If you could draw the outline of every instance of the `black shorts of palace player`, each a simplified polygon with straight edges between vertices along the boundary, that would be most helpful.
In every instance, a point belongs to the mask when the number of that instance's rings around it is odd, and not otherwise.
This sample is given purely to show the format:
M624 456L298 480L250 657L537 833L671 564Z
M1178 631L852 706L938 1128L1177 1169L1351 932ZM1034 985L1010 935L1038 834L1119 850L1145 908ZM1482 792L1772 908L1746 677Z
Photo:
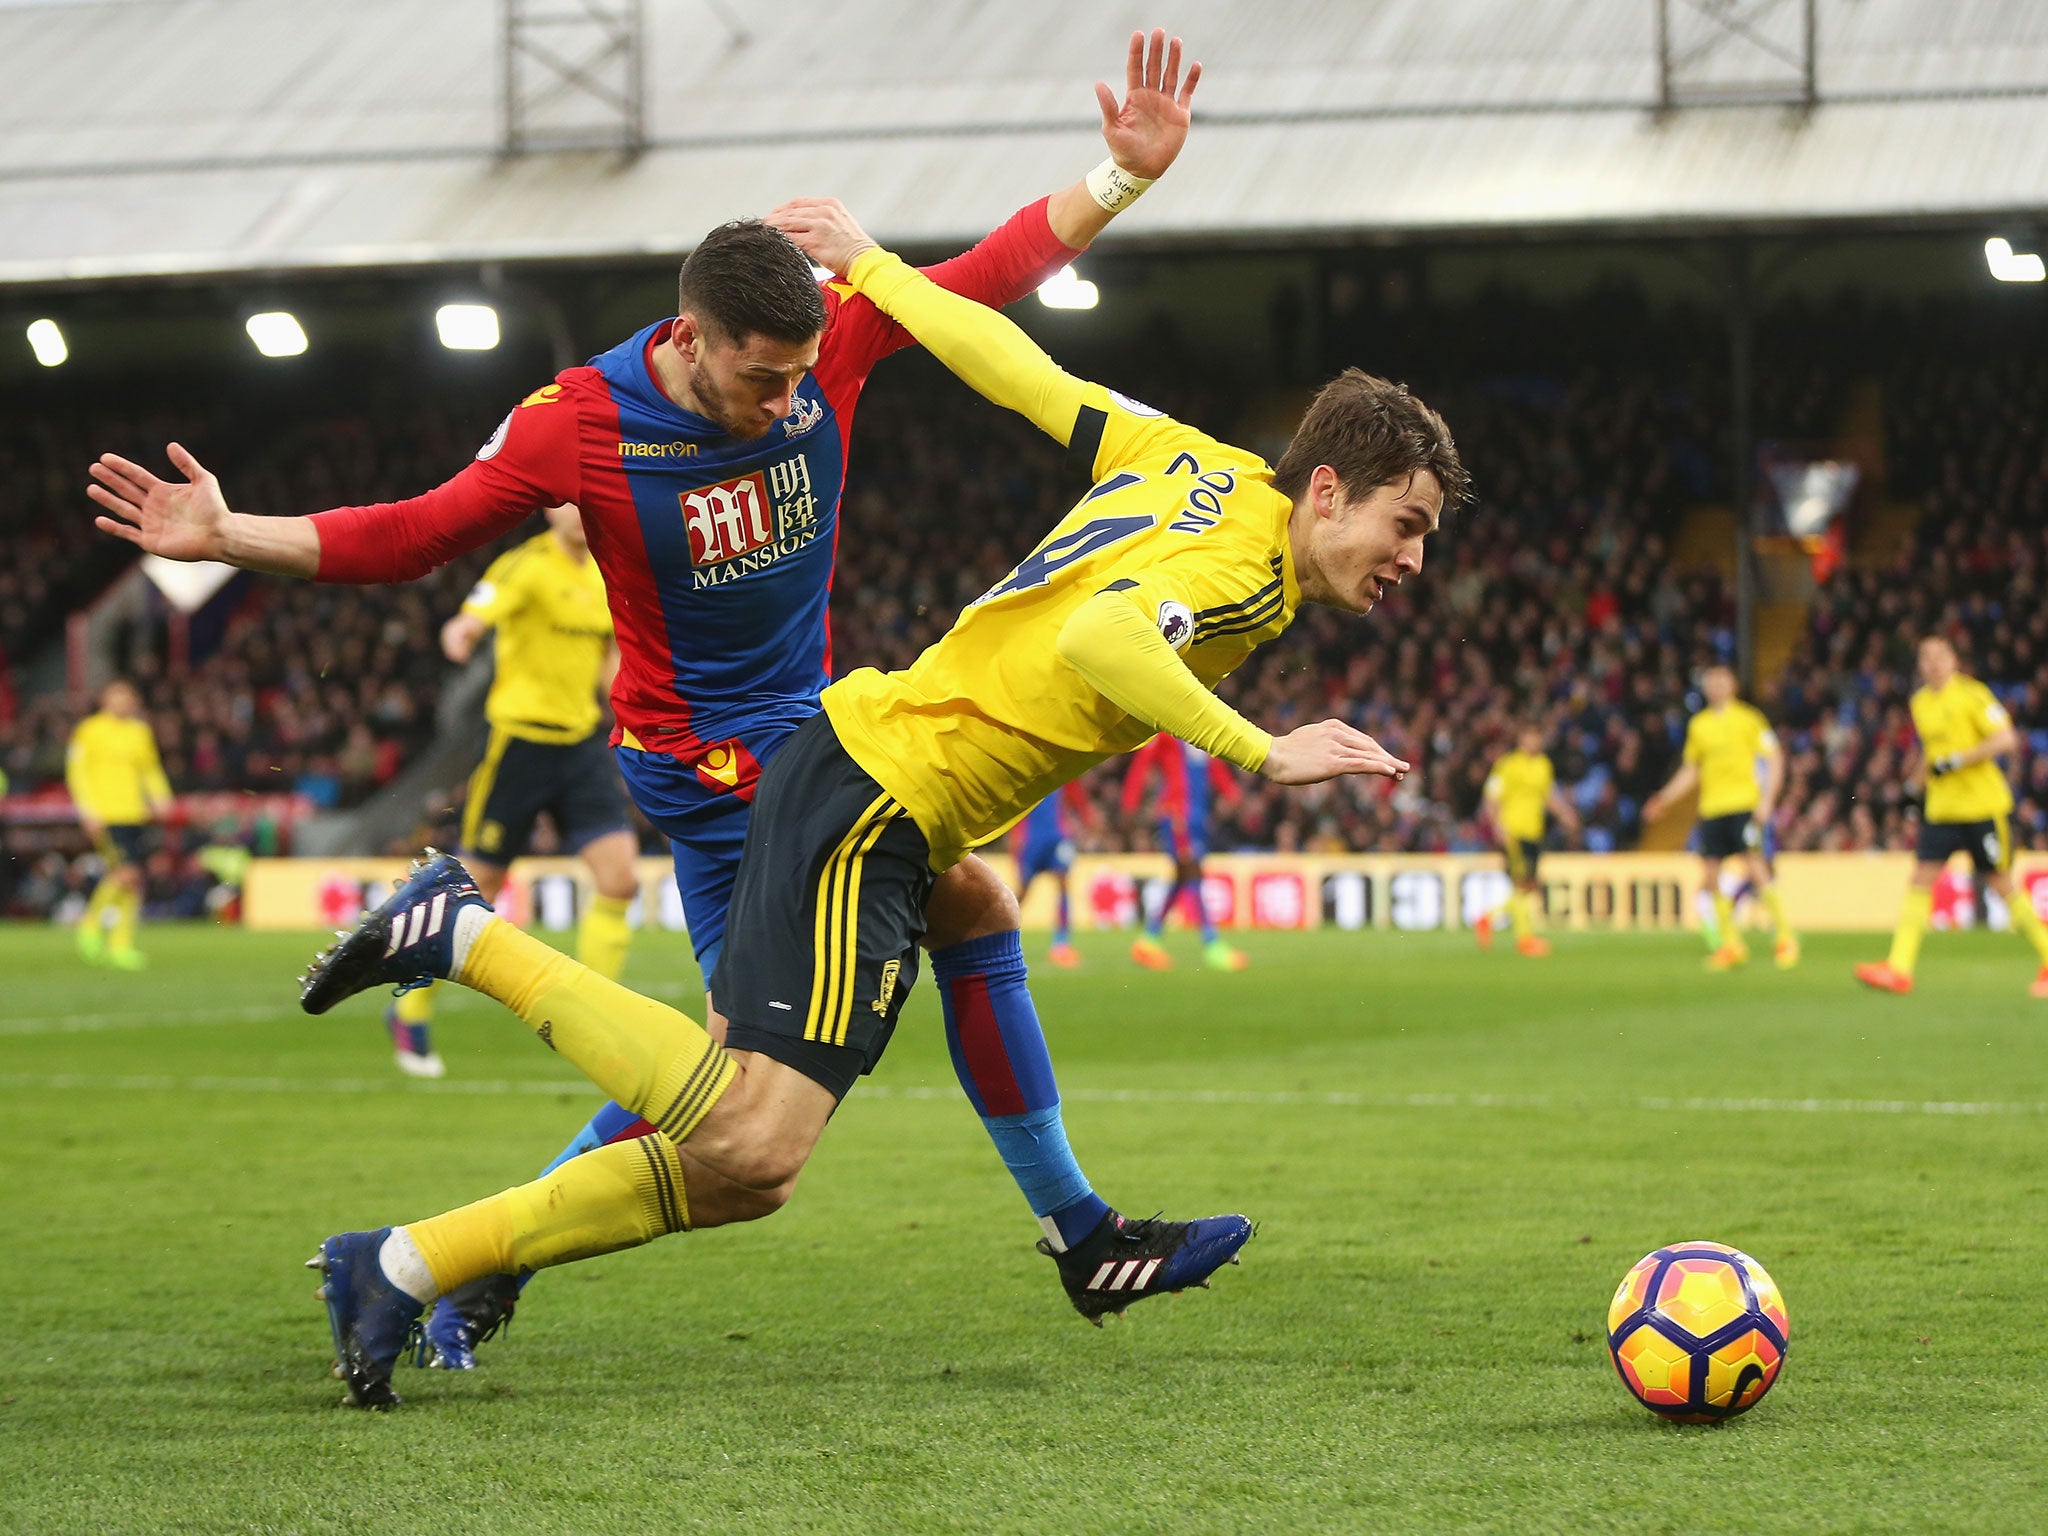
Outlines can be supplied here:
M2013 861L2013 849L2007 816L1964 822L1923 822L1917 839L1916 858L1921 863L1944 864L1957 852L1967 852L1977 873L1984 875L2010 873Z
M1508 874L1515 884L1527 884L1535 880L1543 848L1542 841L1510 838L1506 841L1504 849Z
M925 910L935 879L927 840L912 819L845 751L822 711L801 726L762 772L728 913L725 942L710 983L714 1006L728 1021L726 1048L757 1051L794 1068L841 1097L881 1059L917 973Z
M1751 810L1701 819L1697 824L1697 849L1701 857L1718 860L1737 857L1761 849L1761 839Z
M103 826L100 837L95 840L95 849L109 870L128 865L141 865L148 855L150 826L146 824L108 824Z
M503 867L526 852L537 817L544 811L552 817L563 851L574 854L601 836L630 828L630 824L618 773L603 729L575 742L558 745L517 737L494 725L482 761L470 780L461 833L462 853Z

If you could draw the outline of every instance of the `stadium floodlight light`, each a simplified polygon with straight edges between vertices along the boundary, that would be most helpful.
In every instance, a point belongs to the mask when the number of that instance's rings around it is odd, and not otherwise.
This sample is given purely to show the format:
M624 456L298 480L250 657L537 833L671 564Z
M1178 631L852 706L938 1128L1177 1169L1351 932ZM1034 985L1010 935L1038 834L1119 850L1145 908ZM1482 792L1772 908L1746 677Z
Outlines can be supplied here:
M440 341L444 347L453 350L492 350L499 345L501 337L499 317L494 307L482 304L445 304L438 309L435 318Z
M302 355L308 348L308 339L299 321L288 311L258 313L250 316L244 325L258 352L267 357L288 357Z
M2041 282L2048 277L2048 265L2040 254L2015 252L2010 242L2004 238L1995 236L1986 240L1984 248L1989 270L1994 279L2004 282Z
M41 318L28 325L26 334L35 358L42 366L52 368L62 365L68 358L68 347L59 325L53 319Z
M1087 310L1095 308L1099 301L1099 290L1096 284L1079 276L1071 265L1062 268L1038 287L1037 294L1040 302L1049 308L1065 310Z

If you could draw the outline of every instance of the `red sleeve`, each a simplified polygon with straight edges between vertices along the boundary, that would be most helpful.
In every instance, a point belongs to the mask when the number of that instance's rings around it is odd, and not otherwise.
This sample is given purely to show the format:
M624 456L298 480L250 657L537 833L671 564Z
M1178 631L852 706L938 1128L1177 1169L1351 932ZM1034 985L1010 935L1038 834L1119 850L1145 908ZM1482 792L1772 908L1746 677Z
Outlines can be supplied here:
M531 394L507 416L474 460L452 479L423 495L396 502L340 508L314 514L313 521L320 538L320 561L315 580L332 583L383 584L413 580L505 533L541 507L580 500L576 407L557 384Z
M1047 198L1042 198L1020 211L966 252L920 270L940 286L994 308L1002 308L1033 292L1048 278L1073 261L1079 252L1063 243L1050 229ZM836 365L856 377L863 377L875 361L914 342L913 337L861 295L842 283L827 283L828 294L836 300L824 345Z

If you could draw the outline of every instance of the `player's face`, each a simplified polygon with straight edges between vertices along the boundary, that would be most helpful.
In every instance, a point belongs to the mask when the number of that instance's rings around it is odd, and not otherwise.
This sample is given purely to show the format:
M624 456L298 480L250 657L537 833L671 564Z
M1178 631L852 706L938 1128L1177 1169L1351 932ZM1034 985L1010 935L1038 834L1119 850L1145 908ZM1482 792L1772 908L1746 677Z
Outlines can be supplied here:
M1954 676L1957 665L1954 651L1945 641L1930 640L1922 642L1918 652L1919 669L1923 680L1932 688L1940 689Z
M572 550L587 549L587 538L578 507L573 502L545 508L544 515L551 529Z
M1736 691L1734 674L1725 668L1715 667L1708 670L1702 678L1703 691L1709 704L1718 707L1725 705L1733 699Z
M763 436L776 422L791 413L793 392L818 359L819 338L792 345L756 335L737 340L724 337L714 329L679 323L674 334L675 343L692 364L690 382L699 412L734 438L749 440Z
M1400 482L1377 486L1359 497L1348 495L1333 472L1322 466L1313 473L1309 494L1316 513L1310 532L1311 580L1304 582L1305 596L1360 615L1370 611L1391 587L1422 569L1425 539L1438 525L1443 498L1439 481L1426 469Z
M1518 740L1519 751L1532 756L1541 752L1544 744L1543 735L1540 730L1529 729L1522 732Z
M111 714L124 718L135 718L141 714L141 703L139 695L133 686L125 683L109 685L102 698L103 707Z

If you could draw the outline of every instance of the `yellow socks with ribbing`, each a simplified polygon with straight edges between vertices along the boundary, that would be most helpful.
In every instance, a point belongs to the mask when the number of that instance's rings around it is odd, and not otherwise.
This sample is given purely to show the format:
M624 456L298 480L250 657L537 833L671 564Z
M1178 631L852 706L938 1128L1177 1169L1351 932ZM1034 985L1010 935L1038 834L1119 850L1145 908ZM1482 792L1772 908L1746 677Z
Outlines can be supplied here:
M607 1145L568 1160L536 1180L447 1213L405 1226L442 1294L491 1273L523 1275L539 1269L637 1246L689 1226L683 1172L673 1141L655 1134Z
M1774 883L1763 887L1759 895L1771 920L1776 939L1781 942L1793 939L1794 935L1785 916L1781 895Z
M141 902L140 893L124 884L109 882L113 887L108 903L115 915L108 936L108 949L115 954L134 950L139 922Z
M1932 888L1915 885L1908 887L1895 931L1888 960L1891 970L1909 977L1913 974L1922 940L1932 912L1933 896Z
M442 982L434 981L425 986L415 988L401 994L393 1003L393 1010L401 1022L411 1025L426 1025L432 1023L434 1016L433 995Z
M2008 905L2012 926L2032 945L2042 965L2048 966L2048 930L2033 907L2030 893L2025 886L2015 883Z
M679 1011L628 990L501 919L490 918L467 944L456 980L503 1003L617 1103L649 1121L677 1143L685 1139L721 1097L737 1071L729 1056L696 1022Z
M614 898L594 893L579 923L577 957L582 963L609 979L616 981L622 974L632 935L626 919L631 898Z
M1526 891L1516 890L1509 899L1508 908L1514 935L1518 942L1533 936L1533 921L1531 896Z

